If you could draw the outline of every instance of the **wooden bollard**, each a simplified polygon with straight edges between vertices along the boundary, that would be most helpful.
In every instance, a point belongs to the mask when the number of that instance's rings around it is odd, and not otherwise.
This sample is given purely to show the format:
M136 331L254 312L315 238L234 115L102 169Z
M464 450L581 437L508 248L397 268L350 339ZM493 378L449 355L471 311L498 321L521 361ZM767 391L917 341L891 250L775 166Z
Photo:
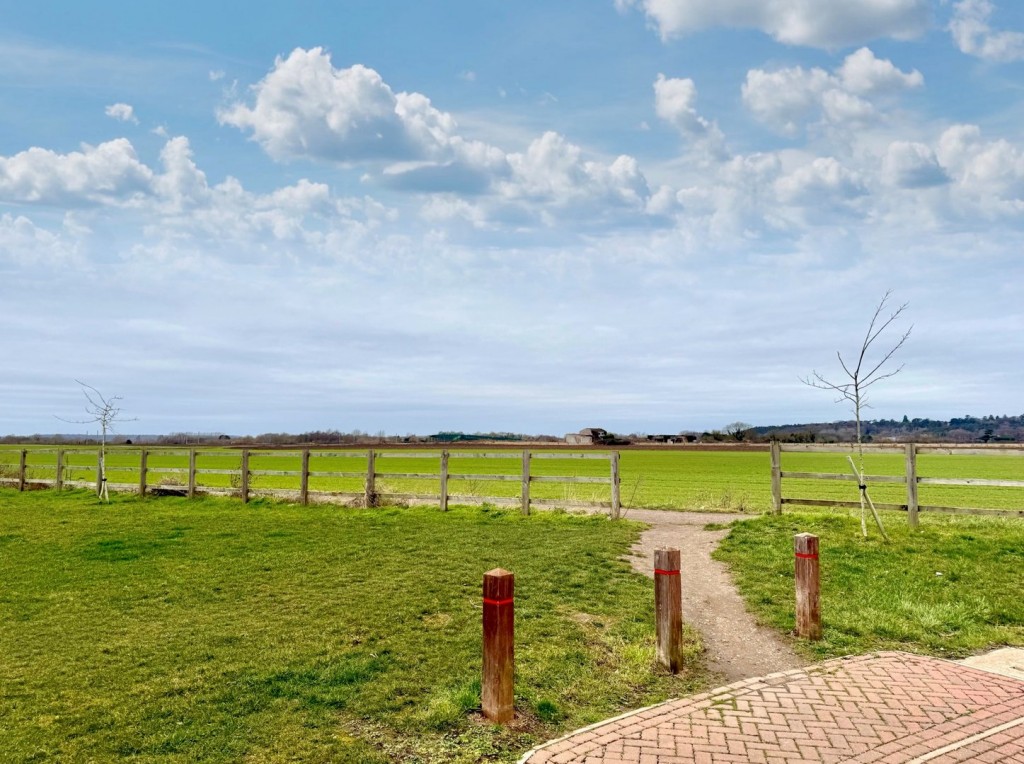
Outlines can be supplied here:
M812 640L822 639L822 630L820 612L819 543L819 538L813 534L801 533L794 536L795 564L796 618L795 629L796 636Z
M674 673L678 672L681 662L682 632L680 561L680 553L679 549L661 548L655 550L654 563L657 656L658 662Z
M511 721L514 715L514 574L499 568L484 573L483 586L483 655L481 697L483 714L492 721L501 724Z

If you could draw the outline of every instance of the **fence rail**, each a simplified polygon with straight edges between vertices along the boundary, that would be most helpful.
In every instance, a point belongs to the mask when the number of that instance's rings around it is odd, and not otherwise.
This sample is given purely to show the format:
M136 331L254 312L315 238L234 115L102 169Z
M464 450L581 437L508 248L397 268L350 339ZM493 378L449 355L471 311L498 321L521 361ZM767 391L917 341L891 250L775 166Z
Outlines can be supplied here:
M531 506L582 506L607 508L611 517L618 518L621 512L620 493L621 482L618 452L577 454L537 453L530 451L489 453L436 451L394 452L373 450L337 452L307 449L266 451L246 448L230 452L218 451L140 448L136 464L109 464L109 452L106 474L137 475L136 482L107 481L108 488L117 491L133 491L142 496L151 493L186 495L191 498L200 493L237 495L246 503L254 496L297 497L303 505L313 499L359 499L362 506L373 507L383 500L436 501L446 511L450 500L471 503L487 502L519 505L523 514L529 514ZM15 476L0 471L0 485L14 485L20 492L32 487L95 487L98 492L102 481L99 450L59 449L19 449L17 463L0 463L0 468L14 468ZM609 461L608 477L531 474L532 459L598 459ZM531 485L541 483L608 485L610 490L610 501L551 500L531 496ZM482 458L515 461L519 469L509 474L450 472L449 463L451 458ZM489 483L518 482L521 486L519 496L484 496L450 493L450 480ZM379 459L395 458L437 460L438 471L393 472L380 471ZM378 479L437 481L437 493L378 491ZM328 470L310 470L310 458L365 458L366 469L362 471ZM310 489L310 478L360 479L364 481L362 492ZM297 470L260 469L249 466L253 458L262 458L287 457L300 459L301 468ZM253 477L298 477L298 486L294 488L252 486ZM199 460L214 455L239 459L239 467L234 469L199 467ZM188 456L188 467L152 464L149 457ZM203 485L202 476L229 476L230 486ZM158 475L185 476L185 482L153 481ZM54 458L45 462L29 461L30 453L33 457L52 454ZM94 471L95 480L82 480L80 474ZM54 477L39 477L39 471L51 472ZM88 464L80 463L84 456L92 459Z
M1021 457L1024 468L1024 448L959 448L908 444L903 447L864 445L864 453L893 455L902 454L905 458L904 475L877 475L849 473L826 473L783 471L782 466L782 452L836 453L851 456L857 452L855 445L784 444L773 440L770 449L772 500L774 512L781 515L783 505L791 505L860 508L860 501L827 500L784 496L783 479L851 481L861 485L876 483L906 484L906 503L873 503L876 508L908 512L909 525L917 528L920 512L997 516L1024 517L1024 510L1014 510L939 506L919 503L918 490L919 485L948 486L973 486L1023 488L1024 480L922 477L917 474L917 454L966 455L992 455Z

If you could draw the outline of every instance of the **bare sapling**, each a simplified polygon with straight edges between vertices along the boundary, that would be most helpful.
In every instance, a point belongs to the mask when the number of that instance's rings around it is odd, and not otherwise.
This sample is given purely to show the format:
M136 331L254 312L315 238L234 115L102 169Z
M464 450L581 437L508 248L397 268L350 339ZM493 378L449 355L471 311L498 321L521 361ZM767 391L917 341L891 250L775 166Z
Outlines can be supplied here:
M97 495L101 500L109 502L109 493L107 485L106 462L106 448L108 435L115 432L115 425L120 422L137 421L133 418L126 418L121 415L121 409L119 403L123 398L119 396L104 397L96 388L76 379L75 382L81 386L83 394L86 400L85 409L87 418L78 420L58 418L62 421L77 424L98 424L100 429L101 437L98 467Z
M886 367L910 336L913 326L909 327L886 351L878 352L875 345L880 336L904 313L909 303L901 304L886 316L891 295L890 289L878 303L856 357L856 363L848 362L838 350L837 357L846 379L838 382L831 381L815 370L812 375L801 380L809 386L830 391L838 394L837 403L848 402L852 407L856 422L857 465L849 458L851 468L858 484L861 514L861 527L863 536L867 537L866 511L869 506L879 531L885 540L889 539L876 509L868 493L865 481L863 441L862 410L870 407L867 395L868 388L899 373L903 368L903 364L893 369Z

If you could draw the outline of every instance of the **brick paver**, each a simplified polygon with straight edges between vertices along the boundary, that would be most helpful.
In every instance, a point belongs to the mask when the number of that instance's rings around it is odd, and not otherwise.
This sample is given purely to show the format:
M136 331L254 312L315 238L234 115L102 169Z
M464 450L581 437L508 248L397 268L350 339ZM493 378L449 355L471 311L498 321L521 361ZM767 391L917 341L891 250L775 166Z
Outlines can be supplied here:
M1024 764L1024 682L944 660L894 652L828 661L815 666L743 681L694 697L670 701L595 725L539 747L520 758L520 764L668 764L732 762L780 763L943 764L966 761Z

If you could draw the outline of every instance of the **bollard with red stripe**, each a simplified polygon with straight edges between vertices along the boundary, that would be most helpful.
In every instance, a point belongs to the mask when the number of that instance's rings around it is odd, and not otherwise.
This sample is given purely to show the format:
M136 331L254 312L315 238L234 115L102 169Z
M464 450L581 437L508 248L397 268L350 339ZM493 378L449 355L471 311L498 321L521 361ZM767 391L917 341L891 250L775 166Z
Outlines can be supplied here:
M481 696L483 714L492 721L501 724L512 721L514 714L514 574L499 568L484 573L483 586L483 658Z
M820 612L819 543L819 538L813 534L801 533L794 536L795 563L796 616L795 631L797 636L811 640L818 640L822 638L822 630Z
M654 561L657 658L660 663L674 673L678 672L681 663L682 645L681 583L680 574L680 553L678 549L663 548L655 550Z

